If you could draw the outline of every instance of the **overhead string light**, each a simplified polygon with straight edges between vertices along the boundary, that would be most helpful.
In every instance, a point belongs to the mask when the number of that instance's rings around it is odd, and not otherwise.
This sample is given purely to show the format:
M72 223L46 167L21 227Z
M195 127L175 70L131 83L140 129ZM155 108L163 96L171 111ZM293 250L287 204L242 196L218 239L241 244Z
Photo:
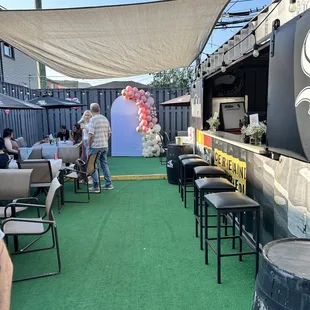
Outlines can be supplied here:
M296 1L297 2L296 0L290 0L289 11L290 12L292 13L296 11L297 7Z
M266 16L261 21L256 27L254 31L259 28L272 13L278 6L282 1L283 0L280 0ZM243 42L251 35L252 35L252 31L251 33L235 44L226 51L225 52L224 54L235 48L235 47L239 45ZM253 45L253 55L254 57L258 57L259 55L259 50L258 52L259 45L255 44L258 46ZM295 11L297 7L296 2L296 0L290 0L290 11L293 10ZM223 58L221 69L222 72L226 72L227 66ZM207 66L209 67L211 66L209 62ZM254 51L256 56L254 56ZM255 50L254 48L255 46Z
M225 73L227 69L227 66L224 59L226 51L225 53L224 51L223 55L223 59L221 68L221 72Z
M253 33L255 42L253 46L253 57L257 58L258 56L259 58L259 45L257 44L255 32L254 30Z

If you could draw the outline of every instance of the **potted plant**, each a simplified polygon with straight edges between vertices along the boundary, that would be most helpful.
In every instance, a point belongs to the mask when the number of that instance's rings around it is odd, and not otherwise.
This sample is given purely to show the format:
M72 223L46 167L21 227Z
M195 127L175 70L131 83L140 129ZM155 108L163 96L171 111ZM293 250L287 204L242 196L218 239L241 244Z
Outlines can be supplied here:
M212 117L208 119L207 122L208 123L210 127L209 130L212 131L216 131L220 124L220 122L218 118L212 118Z
M252 123L247 126L243 126L241 129L241 132L245 141L247 137L248 137L250 141L250 144L259 145L261 145L261 140L263 135L266 133L267 127L263 122L258 122L260 123Z

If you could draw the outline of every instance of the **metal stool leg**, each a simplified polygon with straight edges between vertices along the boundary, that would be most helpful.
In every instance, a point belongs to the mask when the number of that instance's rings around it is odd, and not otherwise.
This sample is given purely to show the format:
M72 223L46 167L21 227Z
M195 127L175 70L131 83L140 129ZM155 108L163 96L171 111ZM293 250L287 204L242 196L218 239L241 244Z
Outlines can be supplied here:
M184 170L184 208L188 207L187 206L186 204L187 200L186 202L187 198L187 186L186 171L186 167Z
M205 264L208 264L208 246L209 248L208 241L208 205L205 201L204 203L205 209L204 215L205 229ZM202 222L201 225L202 227Z
M198 190L195 184L194 189L194 209L195 225L195 234L197 238L198 236L198 224L197 217L199 216L198 205Z
M228 222L227 218L228 214L225 214L224 217L225 231L225 236L228 236L228 227L227 229Z
M178 190L180 194L181 191L181 174L180 159L178 162Z
M183 178L184 174L184 170L185 168L182 164L181 169L182 172L180 173L182 174L181 177L181 198L183 202L184 200L184 176Z
M255 279L259 269L259 251L260 233L260 210L256 211L256 266Z
M217 283L220 284L221 282L221 215L219 211L217 211Z
M200 249L203 250L203 210L204 202L203 198L204 194L203 196L203 191L200 191L199 210L200 209L199 215L200 233ZM206 217L206 214L205 215Z
M235 213L232 213L232 227L233 225L232 230L232 235L235 236ZM235 249L235 238L233 238L232 241L232 248Z
M242 241L243 243L242 239L243 221L243 213L241 213L243 212L239 213L239 253L243 252L242 251ZM239 260L241 263L242 259L242 254L240 254L239 256Z

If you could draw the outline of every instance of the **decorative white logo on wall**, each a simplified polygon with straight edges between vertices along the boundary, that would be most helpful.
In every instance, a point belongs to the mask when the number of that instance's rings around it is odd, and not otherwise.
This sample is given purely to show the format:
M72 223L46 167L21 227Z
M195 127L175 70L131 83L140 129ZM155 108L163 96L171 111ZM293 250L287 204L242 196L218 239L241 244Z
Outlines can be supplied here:
M172 160L169 160L167 163L167 168L173 168L174 167L173 164Z
M302 70L306 76L310 77L310 30L309 30L306 36L302 47L301 56L301 66ZM306 87L300 92L295 101L295 107L297 108L302 102L306 102L310 104L310 86ZM310 116L310 105L309 107L308 113Z
M308 33L309 34L307 34L302 47L301 58L301 66L304 73L309 77L310 77L310 29Z

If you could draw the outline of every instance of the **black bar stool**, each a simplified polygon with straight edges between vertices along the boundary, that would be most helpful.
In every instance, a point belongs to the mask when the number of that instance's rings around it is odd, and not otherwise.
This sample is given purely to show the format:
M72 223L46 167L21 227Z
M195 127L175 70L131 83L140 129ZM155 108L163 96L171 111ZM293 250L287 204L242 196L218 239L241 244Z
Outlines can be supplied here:
M218 178L225 178L227 177L225 172L222 168L215 166L202 166L198 167L195 167L194 170L194 178L195 180L201 178L207 178L211 177Z
M209 194L204 196L205 204L205 217L204 215L205 223L205 263L208 264L208 250L209 246L217 256L217 283L221 284L221 258L228 256L239 256L239 261L242 261L242 255L256 255L255 272L255 277L259 267L259 250L260 228L260 205L249 197L237 192L232 193L230 192L223 192L221 193L217 193ZM256 227L256 236L255 240L256 242L255 251L242 252L242 247L242 224L242 212L255 212L256 222L255 229ZM221 214L235 213L239 215L239 236L225 236L221 237ZM221 251L221 239L239 239L239 253L227 253L223 254ZM214 207L216 211L217 222L216 226L217 232L216 238L209 238L208 233L208 228L210 228L208 221L208 207ZM213 247L210 240L216 240L217 244L216 248Z
M189 185L193 186L194 184L194 168L200 166L209 166L208 162L202 159L194 158L190 158L192 159L184 159L181 161L182 167L181 189L181 196L183 201L184 199L184 206L186 209L186 204L187 186Z
M181 191L181 185L182 167L181 162L183 159L187 159L196 158L201 159L201 156L200 156L196 154L184 154L179 156L178 157L178 184L179 194Z
M218 178L214 178L203 178L195 180L194 193L194 207L195 223L196 237L198 237L198 226L200 231L199 235L200 237L200 249L203 250L203 208L203 199L204 195L208 193L231 192L235 192L236 190L234 186L226 179L217 177ZM225 219L225 235L227 235L227 228L231 226L234 234L235 234L235 230L234 219L232 226L227 225L226 217ZM209 215L209 217L213 217L216 215ZM235 244L233 238L233 249ZM195 167L194 169L201 168L199 167ZM208 166L204 168L209 168Z

